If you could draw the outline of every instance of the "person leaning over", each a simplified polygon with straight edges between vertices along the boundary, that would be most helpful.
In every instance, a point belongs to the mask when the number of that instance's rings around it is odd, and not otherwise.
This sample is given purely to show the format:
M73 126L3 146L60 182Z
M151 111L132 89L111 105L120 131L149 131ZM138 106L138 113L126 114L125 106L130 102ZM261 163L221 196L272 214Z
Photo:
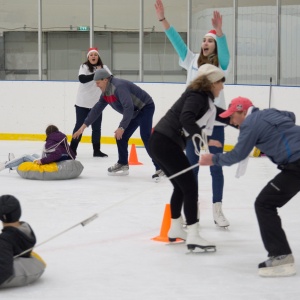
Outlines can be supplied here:
M128 156L128 140L139 126L141 138L149 155L149 151L148 144L152 129L152 123L155 107L153 100L149 94L132 82L122 79L115 78L104 69L100 69L95 72L94 79L97 86L101 89L102 93L100 98L88 115L83 124L78 131L73 134L73 138L78 138L83 132L85 128L91 125L94 121L100 115L107 105L109 105L115 110L120 113L123 117L114 133L118 149L118 160L116 164L108 169L108 175L129 175ZM157 174L160 170L160 167L153 161Z
M225 79L223 72L217 67L210 64L203 64L198 71L198 77L193 81L190 84L181 96L167 112L165 116L158 122L150 139L150 152L153 158L161 167L165 174L169 177L183 170L188 169L191 165L184 152L187 141L197 135L208 136L212 133L215 119L222 120L224 123L229 124L229 119L222 119L217 115L225 110L214 105L214 98L218 96L223 87ZM171 225L168 235L170 241L174 241L178 238L185 240L188 248L192 250L196 247L204 249L215 248L215 244L206 240L200 236L199 231L198 208L198 185L192 169L170 180L174 189L170 200L171 212ZM210 139L208 146L222 147L223 145L218 141ZM181 216L182 208L186 218L187 228L187 232L182 228L183 220Z
M244 160L255 146L268 157L277 167L281 172L269 181L256 198L255 203L255 210L263 243L268 253L269 259L263 262L258 265L258 275L266 277L289 276L296 273L292 252L281 224L281 220L276 209L282 207L298 193L300 189L300 126L295 124L295 114L291 112L274 109L267 109L261 110L254 106L249 99L242 97L237 97L231 101L228 110L220 115L221 119L230 117L230 123L239 126L240 130L238 141L233 150L227 153L221 154L201 154L200 165L209 165L229 166Z
M2 195L0 198L0 219L3 225L2 233L0 235L0 288L17 287L26 285L32 283L41 277L46 267L45 263L36 253L29 251L23 254L22 253L27 250L33 248L36 243L36 238L32 229L28 223L19 220L21 216L21 207L18 199L11 195ZM19 257L14 257L19 255Z

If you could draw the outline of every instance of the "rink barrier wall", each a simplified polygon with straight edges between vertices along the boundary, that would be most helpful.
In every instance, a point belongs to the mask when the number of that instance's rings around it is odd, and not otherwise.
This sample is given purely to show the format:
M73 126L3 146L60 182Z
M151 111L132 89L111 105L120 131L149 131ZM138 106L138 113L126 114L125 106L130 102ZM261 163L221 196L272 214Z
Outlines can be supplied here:
M0 81L1 94L0 109L0 117L1 121L0 134L0 140L9 140L44 141L45 137L44 130L50 124L55 124L63 132L67 135L70 141L75 122L75 108L74 108L78 85L78 81ZM151 95L155 103L156 108L154 116L153 122L154 126L180 96L187 86L183 83L135 83ZM270 85L261 86L247 85L225 85L224 88L226 103L228 105L231 99L240 96L248 97L258 107L262 109L269 107ZM300 120L300 87L272 86L271 99L271 107L283 110L288 110L293 111L296 115L296 120ZM105 144L115 144L114 132L118 127L121 120L122 116L108 106L103 112L102 131L101 143ZM232 149L237 140L238 130L232 128L228 126L225 129L225 140L226 150ZM138 128L130 140L130 143L139 146L143 146ZM82 142L87 143L91 143L91 130L87 127L82 138Z

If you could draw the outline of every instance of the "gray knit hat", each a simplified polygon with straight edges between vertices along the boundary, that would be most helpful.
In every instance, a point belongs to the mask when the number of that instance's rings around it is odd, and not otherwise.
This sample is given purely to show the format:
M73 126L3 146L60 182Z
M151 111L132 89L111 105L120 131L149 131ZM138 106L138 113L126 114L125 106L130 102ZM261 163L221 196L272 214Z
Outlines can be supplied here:
M0 219L2 222L9 223L15 222L19 221L19 220L21 216L21 207L19 201L14 196L10 195L4 195L0 197Z
M103 69L97 69L95 73L94 74L94 81L102 80L110 77L111 75L107 70Z

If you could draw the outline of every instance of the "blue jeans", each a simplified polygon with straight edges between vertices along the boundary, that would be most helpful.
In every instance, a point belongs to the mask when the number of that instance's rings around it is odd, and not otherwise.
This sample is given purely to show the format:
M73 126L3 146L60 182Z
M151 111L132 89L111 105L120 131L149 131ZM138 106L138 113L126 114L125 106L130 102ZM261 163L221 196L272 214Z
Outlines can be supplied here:
M210 171L212 178L212 186L213 200L212 198L213 203L220 202L222 201L223 195L224 179L222 167L216 166L211 166ZM198 163L199 159L199 155L195 154L194 147L192 140L188 140L186 148L186 154L191 165ZM213 132L209 139L220 141L223 146L225 141L224 130L224 126L214 126ZM223 147L219 148L219 147L210 146L209 149L210 153L214 154L223 152ZM193 168L193 171L198 183L198 177L199 167Z
M154 103L145 106L134 119L131 120L128 126L125 130L123 134L122 139L116 140L117 144L119 157L117 162L124 165L128 164L128 143L129 139L138 127L140 127L140 135L143 142L146 150L149 156L151 157L149 150L149 141L151 134L152 130L153 114L154 116L155 107ZM160 167L152 160L152 161L157 171Z
M14 159L10 161L5 164L5 168L14 169L18 167L18 166L24 162L33 162L35 160L40 158L40 156L36 154L31 154L33 155L25 155L21 157L17 158Z

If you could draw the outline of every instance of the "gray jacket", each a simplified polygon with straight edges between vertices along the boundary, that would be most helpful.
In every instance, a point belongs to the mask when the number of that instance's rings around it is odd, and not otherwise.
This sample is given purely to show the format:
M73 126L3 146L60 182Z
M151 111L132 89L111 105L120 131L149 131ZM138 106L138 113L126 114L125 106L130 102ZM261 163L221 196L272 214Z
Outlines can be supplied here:
M135 84L129 81L122 79L111 77L105 91L101 95L99 100L91 110L88 115L84 122L85 126L90 126L100 115L107 105L109 105L118 112L123 115L123 117L119 125L119 127L127 128L132 119L134 119L139 113L146 105L154 105L153 100L149 94Z
M252 150L254 146L256 147L270 158L272 162L278 165L285 165L300 159L300 126L295 125L295 115L293 112L281 111L274 109L270 109L260 110L254 107L252 113L248 116L246 118L240 127L240 132L237 143L232 151L224 154L215 154L213 157L213 164L220 166L229 166L238 162L246 158Z

